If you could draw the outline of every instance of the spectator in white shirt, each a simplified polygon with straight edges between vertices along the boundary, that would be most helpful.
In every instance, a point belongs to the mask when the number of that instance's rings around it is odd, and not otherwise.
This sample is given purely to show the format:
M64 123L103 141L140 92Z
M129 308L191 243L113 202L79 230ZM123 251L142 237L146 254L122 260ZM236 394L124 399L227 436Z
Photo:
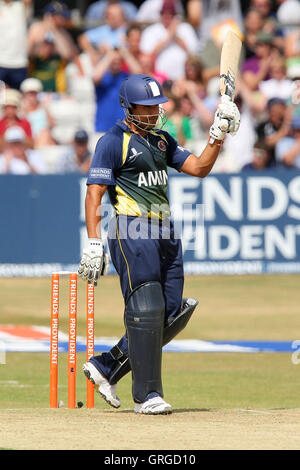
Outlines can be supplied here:
M288 100L291 96L293 88L293 84L292 80L288 79L286 73L287 71L285 58L281 56L275 56L272 61L270 67L270 79L262 81L259 85L259 91L261 92L265 107L268 101L273 98L279 98L284 100Z
M14 174L18 175L35 174L43 174L47 173L47 167L43 158L38 151L29 149L25 146L25 133L22 128L15 126L7 129L4 136L5 145L3 153L0 157L0 174Z
M22 81L26 78L28 62L27 49L27 15L28 9L31 4L31 0L14 1L12 0L0 0L0 80L4 81L9 87L18 89Z
M192 26L187 23L182 22L176 15L176 8L172 1L166 0L163 5L161 11L161 17L160 22L147 27L142 34L141 45L141 52L153 54L156 58L156 68L159 72L163 72L172 80L176 80L185 76L185 62L188 55L196 52L198 41L196 34Z

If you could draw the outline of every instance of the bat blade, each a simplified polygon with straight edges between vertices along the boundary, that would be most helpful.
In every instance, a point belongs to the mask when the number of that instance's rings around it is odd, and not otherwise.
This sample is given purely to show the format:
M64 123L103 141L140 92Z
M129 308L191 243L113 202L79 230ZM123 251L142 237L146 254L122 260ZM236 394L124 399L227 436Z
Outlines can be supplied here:
M231 29L227 34L224 42L222 47L220 65L220 91L221 95L225 94L229 96L232 101L234 99L235 89L235 85L237 74L240 57L241 49L242 44L240 38Z

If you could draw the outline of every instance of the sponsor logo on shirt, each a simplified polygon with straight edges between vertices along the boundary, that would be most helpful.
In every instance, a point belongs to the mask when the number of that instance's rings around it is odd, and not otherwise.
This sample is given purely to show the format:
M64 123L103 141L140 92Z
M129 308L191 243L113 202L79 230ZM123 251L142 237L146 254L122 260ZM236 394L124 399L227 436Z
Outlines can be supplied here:
M130 154L128 158L129 160L142 154L144 152L137 152L137 151L134 147L132 148L131 149L132 154L131 155Z
M138 182L138 187L144 186L148 187L151 186L155 186L166 185L168 182L168 175L166 171L167 170L160 170L156 171L150 171L146 173L141 172L139 173Z
M164 141L163 140L159 140L157 146L158 144L158 148L162 151L166 151L166 145Z
M91 168L89 173L89 177L92 178L97 179L95 178L107 179L111 179L112 174L112 170L108 168Z

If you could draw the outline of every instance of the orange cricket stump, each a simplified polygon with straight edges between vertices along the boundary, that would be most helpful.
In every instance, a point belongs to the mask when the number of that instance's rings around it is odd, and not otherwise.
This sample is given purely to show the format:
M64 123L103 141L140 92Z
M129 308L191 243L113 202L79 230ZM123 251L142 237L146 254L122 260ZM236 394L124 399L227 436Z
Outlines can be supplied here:
M50 347L50 408L57 408L58 404L57 399L58 369L58 349L59 345L58 341L59 323L59 274L53 274L51 281L51 324Z
M72 409L76 408L76 383L77 361L77 349L76 345L77 335L77 303L78 277L76 272L61 271L52 274L51 283L51 324L50 347L50 408L58 408L58 402L57 394L58 388L58 360L59 344L58 340L59 330L59 298L60 276L69 276L69 336L68 359L67 371L68 377L68 408ZM87 324L86 331L87 335L86 356L88 361L94 354L94 285L87 283L86 298L86 318ZM87 408L94 408L94 385L87 379Z
M77 274L75 273L70 274L69 293L69 340L68 363L68 408L73 409L76 407L76 368L77 364L76 351L77 321Z
M94 287L93 283L87 283L87 308L86 306L87 312L87 332L86 330L87 339L86 354L87 362L94 354ZM94 408L94 385L91 381L87 379L87 408Z

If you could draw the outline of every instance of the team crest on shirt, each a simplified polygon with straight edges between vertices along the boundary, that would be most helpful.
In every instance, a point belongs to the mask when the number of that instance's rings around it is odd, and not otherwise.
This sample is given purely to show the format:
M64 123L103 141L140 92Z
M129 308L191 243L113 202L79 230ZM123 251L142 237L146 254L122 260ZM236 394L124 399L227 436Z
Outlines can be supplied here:
M166 145L164 141L163 140L159 140L157 146L158 144L158 148L162 151L166 151Z

